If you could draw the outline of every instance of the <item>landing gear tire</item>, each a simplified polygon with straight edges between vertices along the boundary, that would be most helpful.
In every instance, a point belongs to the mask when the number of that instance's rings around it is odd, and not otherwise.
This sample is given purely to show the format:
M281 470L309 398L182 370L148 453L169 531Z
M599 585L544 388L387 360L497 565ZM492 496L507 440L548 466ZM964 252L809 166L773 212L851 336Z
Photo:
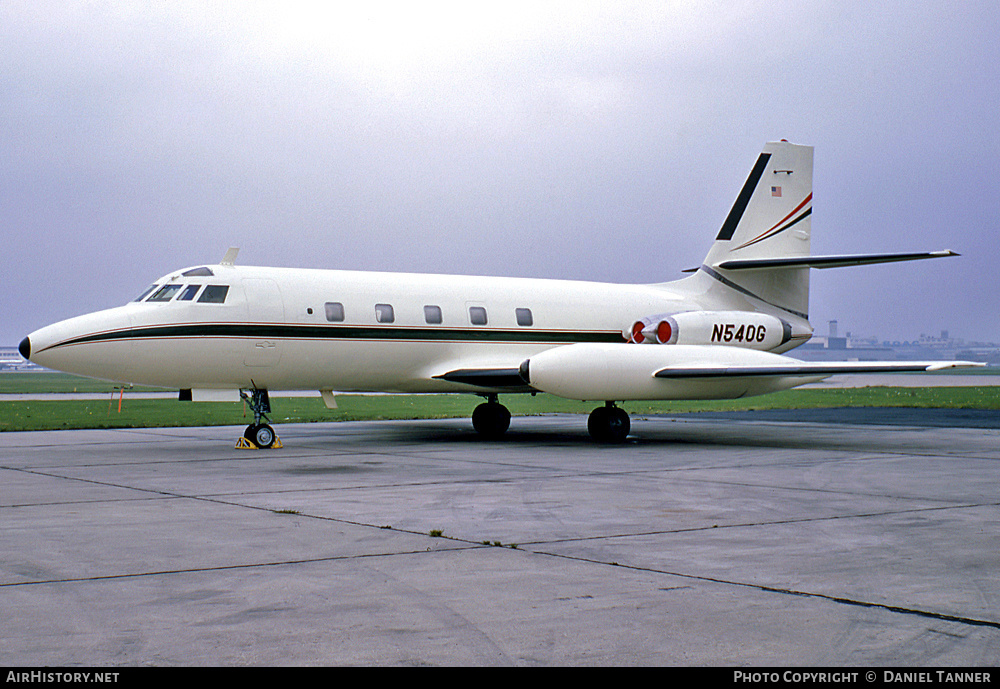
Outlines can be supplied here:
M276 438L273 428L267 424L252 424L245 429L244 436L247 440L262 449L268 449L273 446Z
M498 402L489 402L478 405L472 415L473 428L485 439L495 439L501 437L509 428L511 416L509 410Z
M257 447L263 449L271 448L275 444L276 436L272 427L262 421L268 421L267 416L271 411L268 393L266 389L254 387L249 393L240 389L240 396L248 405L254 413L254 422L247 427L244 432L244 437L248 442Z
M630 420L628 415L624 410L610 405L597 408L590 415L588 421L588 430L594 440L601 443L614 444L624 443L630 431Z

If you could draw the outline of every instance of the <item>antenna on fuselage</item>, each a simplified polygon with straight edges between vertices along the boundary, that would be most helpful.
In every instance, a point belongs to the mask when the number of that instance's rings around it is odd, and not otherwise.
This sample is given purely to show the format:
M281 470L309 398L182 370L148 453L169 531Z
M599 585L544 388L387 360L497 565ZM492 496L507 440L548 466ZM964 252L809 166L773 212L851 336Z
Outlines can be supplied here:
M234 266L236 258L239 252L239 247L230 247L220 262L220 265L229 266Z

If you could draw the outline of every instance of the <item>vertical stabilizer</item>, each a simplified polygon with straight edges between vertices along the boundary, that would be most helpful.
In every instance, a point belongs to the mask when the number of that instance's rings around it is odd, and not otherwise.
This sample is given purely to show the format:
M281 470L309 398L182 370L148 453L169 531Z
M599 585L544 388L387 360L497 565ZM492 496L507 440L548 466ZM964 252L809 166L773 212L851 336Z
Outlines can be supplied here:
M756 270L727 271L719 266L726 261L759 259L809 257L810 250L812 191L813 148L781 141L766 144L722 226L701 268L719 282L741 294L807 319L809 291L809 267L787 267Z

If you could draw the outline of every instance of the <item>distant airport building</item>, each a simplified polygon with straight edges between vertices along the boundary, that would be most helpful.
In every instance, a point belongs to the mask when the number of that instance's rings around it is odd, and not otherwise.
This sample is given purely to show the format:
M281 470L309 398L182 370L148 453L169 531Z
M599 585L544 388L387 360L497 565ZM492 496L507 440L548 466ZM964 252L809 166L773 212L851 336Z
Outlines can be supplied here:
M7 371L40 371L47 370L42 367L28 361L23 358L16 347L0 347L0 372Z
M805 344L793 350L790 355L799 359L813 361L857 361L951 359L977 361L1000 366L1000 344L985 342L968 342L962 339L951 339L948 330L940 330L940 336L921 334L919 338L912 340L881 340L877 337L853 337L850 331L839 337L838 320L830 320L828 324L828 336L815 335Z

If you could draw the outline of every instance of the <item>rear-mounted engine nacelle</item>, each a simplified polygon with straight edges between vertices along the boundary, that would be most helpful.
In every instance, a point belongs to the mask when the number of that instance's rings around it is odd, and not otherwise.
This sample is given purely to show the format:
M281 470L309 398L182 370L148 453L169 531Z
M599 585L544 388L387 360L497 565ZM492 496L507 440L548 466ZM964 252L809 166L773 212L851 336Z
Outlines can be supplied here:
M630 342L642 344L707 344L733 346L768 351L779 347L790 341L793 335L793 324L774 316L761 313L737 311L694 311L681 313L653 315L638 320L622 335Z
M633 325L630 333L625 335L627 340L634 343L647 344L671 344L676 343L677 323L671 316L661 316L659 317L651 317L637 321Z

